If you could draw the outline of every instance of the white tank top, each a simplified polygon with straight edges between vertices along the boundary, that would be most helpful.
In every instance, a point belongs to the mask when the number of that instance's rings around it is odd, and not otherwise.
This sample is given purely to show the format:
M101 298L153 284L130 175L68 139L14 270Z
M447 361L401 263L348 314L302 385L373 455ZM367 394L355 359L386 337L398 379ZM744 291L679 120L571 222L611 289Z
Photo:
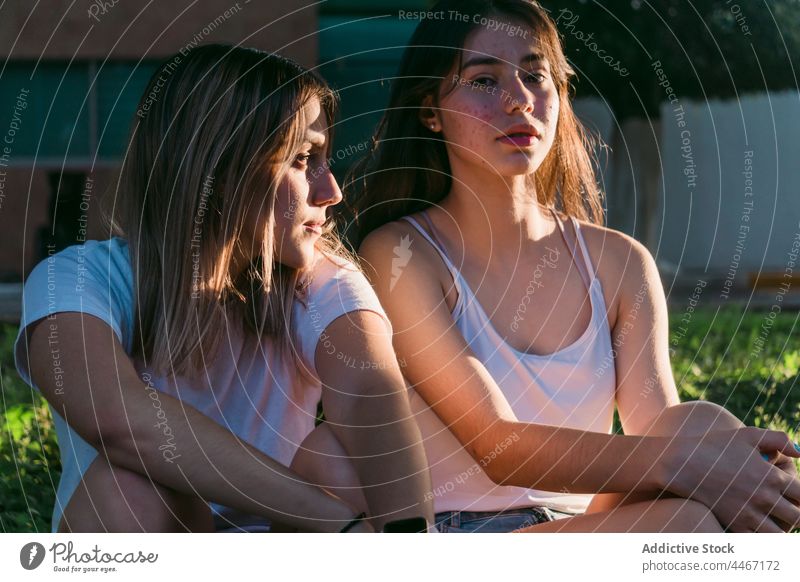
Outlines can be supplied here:
M455 324L477 357L487 369L503 393L519 421L609 433L612 427L616 384L611 338L602 288L591 262L578 222L571 219L580 251L569 238L557 213L553 212L561 233L590 295L592 310L591 321L581 337L569 346L549 355L539 355L521 352L511 347L497 331L463 277L445 253L430 219L422 212L431 235L412 217L404 217L438 252L453 278L458 297L452 313ZM552 492L494 484L422 398L410 387L409 392L412 409L421 431L430 467L435 511L499 511L521 507L542 506L569 513L585 512L592 494L572 494L565 490ZM495 456L510 445L514 440L509 439L495 448ZM530 298L529 309L536 308L535 293Z

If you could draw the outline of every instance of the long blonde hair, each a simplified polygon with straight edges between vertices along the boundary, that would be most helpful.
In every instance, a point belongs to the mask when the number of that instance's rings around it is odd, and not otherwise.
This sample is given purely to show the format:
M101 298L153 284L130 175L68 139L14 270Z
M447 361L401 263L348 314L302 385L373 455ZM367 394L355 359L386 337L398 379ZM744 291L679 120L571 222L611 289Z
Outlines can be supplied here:
M291 319L293 301L302 296L305 275L273 260L273 230L277 186L304 137L303 107L316 97L331 125L335 116L336 96L320 77L284 58L252 49L222 45L205 45L165 60L153 76L140 101L111 214L114 233L127 239L135 286L134 344L132 355L141 357L149 368L164 374L185 375L202 370L203 362L213 358L231 316L244 321L247 331L275 339L282 353L293 345ZM258 257L238 276L232 272L232 259L244 233L245 220L255 206L269 218ZM325 252L338 253L342 248L330 222L317 246Z
M357 236L358 242L380 226L438 203L449 193L453 180L444 140L419 122L419 114L427 97L432 97L437 108L440 85L452 70L460 70L463 50L469 34L481 26L482 19L500 16L528 23L550 65L560 104L555 141L539 168L531 177L540 203L563 210L566 214L601 224L603 216L601 196L592 162L593 140L575 115L570 100L570 80L574 72L565 57L556 25L541 6L533 0L444 0L431 7L432 12L447 14L458 13L463 17L448 20L422 19L405 50L390 93L389 103L374 135L372 148L368 155L355 165L345 181L346 194L356 210Z

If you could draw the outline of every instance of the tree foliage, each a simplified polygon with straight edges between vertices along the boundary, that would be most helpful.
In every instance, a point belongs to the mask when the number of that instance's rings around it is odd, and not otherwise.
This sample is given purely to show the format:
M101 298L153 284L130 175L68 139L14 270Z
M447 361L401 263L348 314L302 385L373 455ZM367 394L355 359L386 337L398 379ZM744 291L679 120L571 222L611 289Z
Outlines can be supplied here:
M660 61L667 78L678 97L698 99L731 98L755 92L797 89L800 70L800 0L617 0L610 2L595 0L543 0L543 4L557 22L565 43L568 58L578 73L577 96L598 95L605 99L620 118L631 116L658 116L659 106L667 98L653 67L654 61ZM629 72L625 76L618 71L623 67Z

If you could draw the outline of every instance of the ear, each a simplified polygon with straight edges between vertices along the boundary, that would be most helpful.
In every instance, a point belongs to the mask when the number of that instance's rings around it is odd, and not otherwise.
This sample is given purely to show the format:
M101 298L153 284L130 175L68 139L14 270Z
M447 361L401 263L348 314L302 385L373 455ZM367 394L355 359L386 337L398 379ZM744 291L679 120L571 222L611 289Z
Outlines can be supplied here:
M423 99L419 115L419 119L425 128L433 132L439 132L442 128L441 122L438 111L434 106L433 95L428 95Z

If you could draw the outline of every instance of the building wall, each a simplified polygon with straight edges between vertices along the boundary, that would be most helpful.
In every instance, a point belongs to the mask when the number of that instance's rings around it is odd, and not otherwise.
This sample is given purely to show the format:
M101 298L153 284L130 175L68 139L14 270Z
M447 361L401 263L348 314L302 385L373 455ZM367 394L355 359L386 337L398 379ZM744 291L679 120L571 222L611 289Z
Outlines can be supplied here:
M712 281L723 302L732 291L751 288L756 280L796 281L798 252L800 245L800 166L797 162L797 137L800 133L800 95L796 92L777 92L745 95L738 100L686 101L662 105L661 119L651 120L628 118L620 125L599 98L579 99L573 104L580 118L612 148L610 152L597 151L606 198L608 224L643 241L657 259L667 282L675 275L693 284L700 278Z
M37 3L21 2L5 2L0 14L0 57L18 59L137 59L145 55L149 57L163 57L176 52L191 41L240 43L264 50L278 51L306 66L314 65L317 57L317 13L313 3L296 0L284 0L277 2L258 0L174 0L153 2L122 0L90 1L44 0Z
M795 91L746 95L737 100L680 103L681 110L667 103L662 108L661 152L663 179L657 223L659 227L658 239L662 256L685 270L709 271L736 285L751 280L760 271L784 272L793 248L796 261L797 239L800 235L800 166L797 162L797 137L800 133L800 96Z
M51 226L54 196L60 182L59 194L80 187L80 174L92 177L91 202L88 209L88 238L107 238L108 233L99 219L98 195L115 187L116 172L139 96L157 62L189 46L223 41L280 53L310 67L318 61L318 17L316 7L300 0L269 2L261 0L176 0L151 2L126 0L76 1L44 0L38 3L7 2L0 5L0 56L5 64L0 70L0 283L22 279L41 257L41 234ZM70 177L58 182L63 171ZM26 102L21 109L19 95Z

